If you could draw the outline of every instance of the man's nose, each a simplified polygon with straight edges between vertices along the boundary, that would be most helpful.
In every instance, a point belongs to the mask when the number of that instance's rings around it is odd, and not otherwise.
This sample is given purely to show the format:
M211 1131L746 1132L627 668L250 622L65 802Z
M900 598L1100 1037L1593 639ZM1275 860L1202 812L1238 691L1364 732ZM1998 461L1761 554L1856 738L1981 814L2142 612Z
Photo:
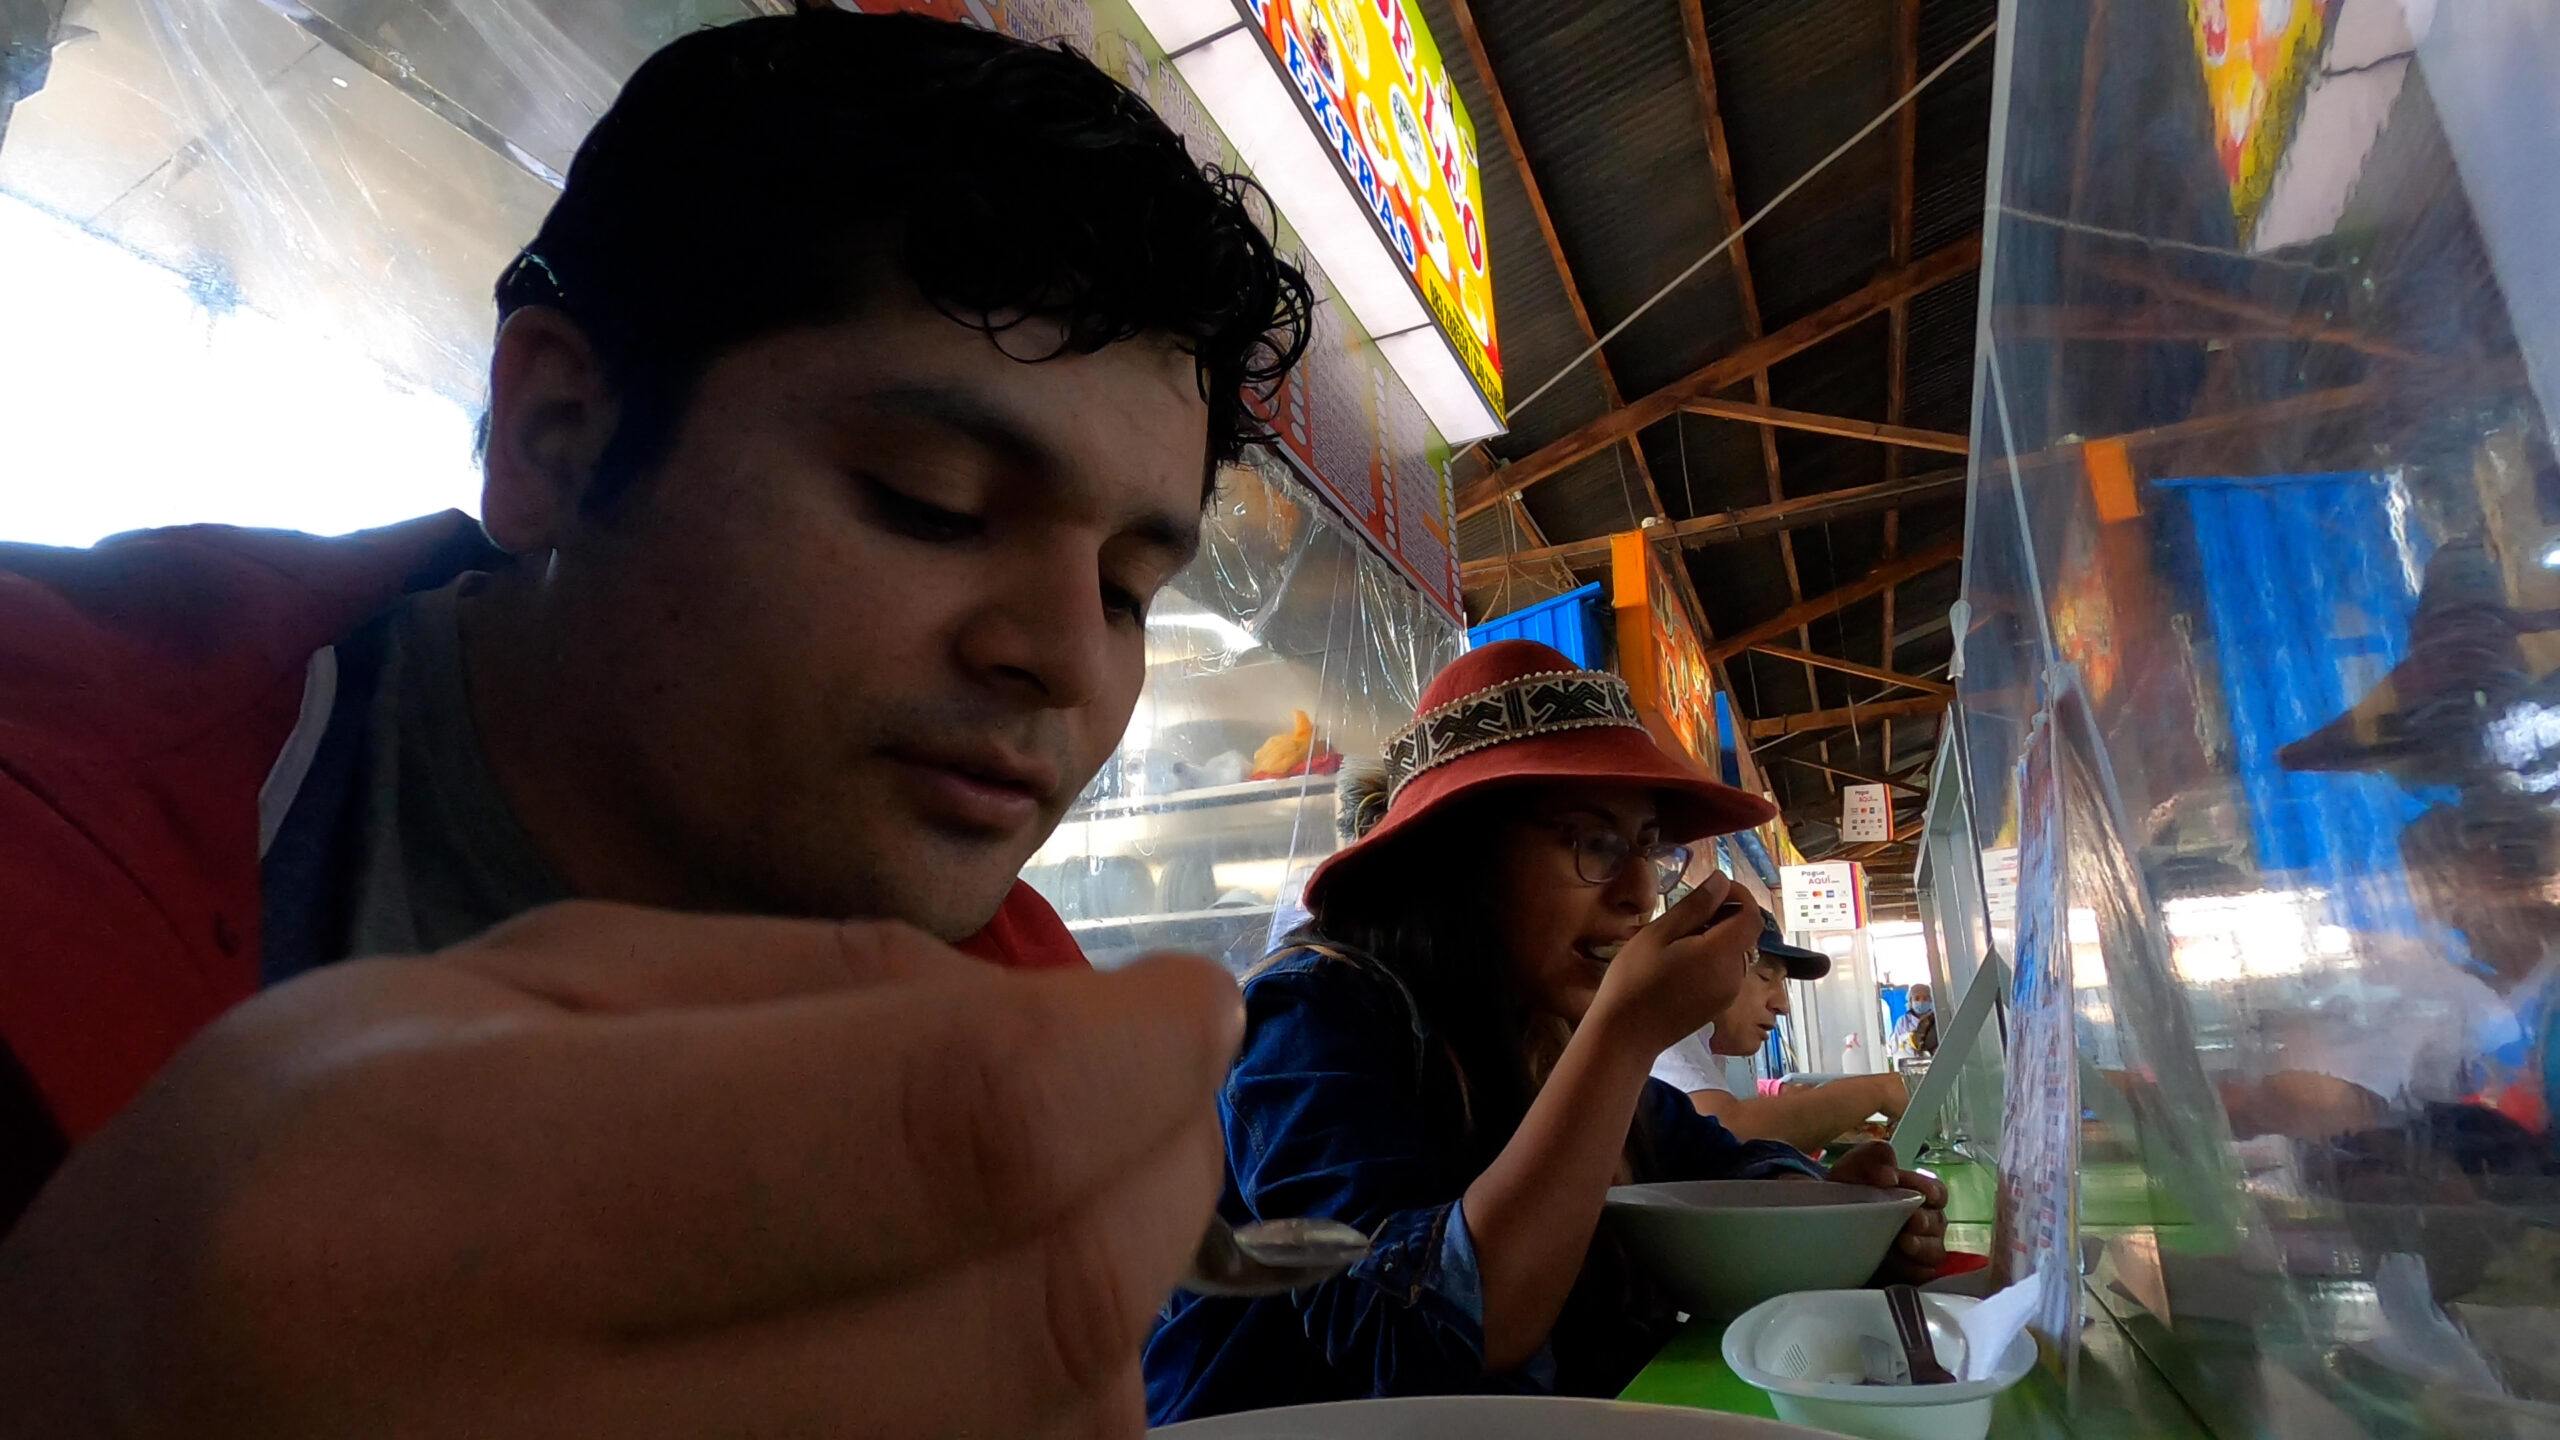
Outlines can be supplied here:
M960 638L961 660L975 674L1044 708L1072 709L1089 703L1099 695L1108 673L1111 620L1102 603L1099 568L1094 556L1062 552L1001 558L991 567L986 601L973 613Z

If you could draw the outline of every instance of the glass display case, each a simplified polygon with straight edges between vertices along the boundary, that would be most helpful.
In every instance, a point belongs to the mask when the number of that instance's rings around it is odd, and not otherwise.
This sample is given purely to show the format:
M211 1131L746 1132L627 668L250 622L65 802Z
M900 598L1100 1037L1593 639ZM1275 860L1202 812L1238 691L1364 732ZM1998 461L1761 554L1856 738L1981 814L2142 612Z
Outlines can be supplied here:
M1201 554L1150 612L1148 682L1124 742L1024 873L1060 911L1094 963L1111 966L1155 949L1214 954L1238 969L1260 956L1276 933L1289 927L1306 874L1338 845L1333 800L1342 767L1375 767L1387 737L1411 719L1424 683L1463 648L1463 632L1372 550L1278 460L1259 456L1222 474Z
M2522 0L2194 0L2185 6L2061 0L2003 7L1963 626L1960 731L1942 777L1927 859L1935 934L1953 969L1988 947L2011 961L2001 1221L2010 1264L2105 1251L2083 1295L2116 1315L2218 1434L2560 1435L2560 1155L2551 1112L2560 1054L2560 478L2546 398L2560 375L2559 10ZM2015 855L2014 922L1993 924L1976 857Z

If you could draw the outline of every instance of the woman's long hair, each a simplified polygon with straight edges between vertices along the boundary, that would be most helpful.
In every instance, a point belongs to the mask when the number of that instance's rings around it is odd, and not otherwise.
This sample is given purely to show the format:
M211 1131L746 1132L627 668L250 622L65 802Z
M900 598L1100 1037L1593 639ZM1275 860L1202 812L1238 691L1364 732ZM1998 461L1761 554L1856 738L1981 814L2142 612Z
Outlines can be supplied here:
M1420 1080L1427 1096L1438 1086L1454 1083L1467 1129L1465 1149L1477 1174L1510 1142L1570 1031L1561 1021L1545 1022L1523 1006L1495 915L1496 863L1520 798L1515 788L1469 798L1331 879L1309 922L1283 946L1317 943L1352 951L1389 971L1419 1008L1421 1022L1440 1045ZM1617 1236L1601 1228L1558 1325L1556 1358L1561 1393L1615 1394L1634 1378L1626 1356L1650 1356L1670 1334L1673 1303L1629 1260ZM1643 1180L1655 1173L1653 1136L1641 1109L1624 1153L1618 1181Z
M1495 865L1514 798L1499 793L1467 799L1331 879L1307 925L1291 941L1330 943L1374 962L1394 976L1420 1011L1419 1020L1452 1059L1473 1145L1488 1163L1515 1132L1536 1090L1528 1040L1531 1021L1519 1001L1503 939L1495 923Z

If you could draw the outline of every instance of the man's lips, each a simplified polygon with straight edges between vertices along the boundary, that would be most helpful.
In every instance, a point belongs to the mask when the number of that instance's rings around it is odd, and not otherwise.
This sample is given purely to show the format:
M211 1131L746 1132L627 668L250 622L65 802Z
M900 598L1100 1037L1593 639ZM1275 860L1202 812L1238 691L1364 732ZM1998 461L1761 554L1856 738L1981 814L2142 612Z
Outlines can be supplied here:
M887 754L915 776L927 816L951 822L962 828L1009 834L1035 822L1045 801L1059 788L1056 765L991 744L985 745L917 746L890 749Z

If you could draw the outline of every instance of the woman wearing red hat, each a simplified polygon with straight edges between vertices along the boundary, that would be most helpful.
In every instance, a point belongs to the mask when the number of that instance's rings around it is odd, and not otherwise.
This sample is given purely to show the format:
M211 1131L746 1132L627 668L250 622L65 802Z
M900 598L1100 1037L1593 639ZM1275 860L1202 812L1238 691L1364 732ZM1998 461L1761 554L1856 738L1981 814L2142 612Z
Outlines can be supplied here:
M1701 777L1653 743L1621 681L1528 641L1505 641L1468 653L1433 680L1414 722L1390 741L1383 778L1344 786L1345 847L1309 880L1310 923L1245 978L1248 1032L1221 1098L1228 1164L1221 1213L1234 1222L1302 1215L1342 1219L1376 1236L1370 1256L1342 1277L1285 1296L1250 1300L1176 1294L1146 1349L1146 1380L1154 1423L1267 1406L1397 1394L1468 1392L1615 1394L1666 1338L1672 1310L1597 1227L1607 1188L1629 1181L1824 1174L1788 1146L1738 1140L1647 1071L1659 1053L1711 1020L1736 994L1762 919L1746 895L1718 874L1656 918L1698 839L1770 819L1766 801ZM1930 1197L1886 1263L1889 1278L1925 1278L1942 1258L1943 1190L1875 1146L1834 1167L1831 1178L1920 1189Z

